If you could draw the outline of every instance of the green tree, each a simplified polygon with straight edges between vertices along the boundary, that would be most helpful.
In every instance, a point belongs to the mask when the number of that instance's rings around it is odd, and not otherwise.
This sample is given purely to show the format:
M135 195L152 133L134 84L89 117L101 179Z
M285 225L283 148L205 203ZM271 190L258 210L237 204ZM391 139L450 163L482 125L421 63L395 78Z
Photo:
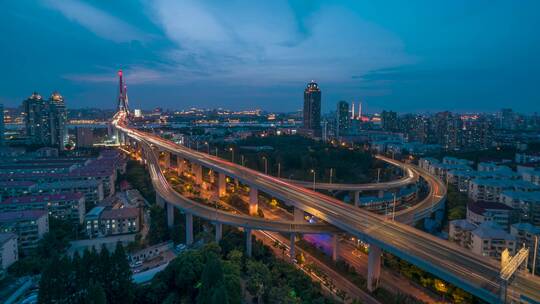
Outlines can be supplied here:
M222 264L219 258L214 254L209 254L207 258L206 264L202 273L201 279L201 283L199 293L197 299L197 304L213 304L212 300L216 292L222 292L220 289L224 286L223 282L224 278ZM228 297L225 289L225 295L222 299L224 302Z
M166 214L164 208L157 205L150 206L150 225L147 238L150 245L158 244L169 239L169 231L166 220Z
M107 302L106 295L104 290L100 283L93 281L95 280L90 280L88 287L87 292L84 299L84 303L87 304L106 304Z
M262 296L265 291L270 285L270 272L267 266L260 262L249 260L246 266L246 277L247 275L246 284L246 289L254 296L258 298L258 303L262 303Z
M133 291L135 287L132 278L132 274L125 252L121 243L118 243L114 252L111 256L111 269L106 272L111 273L111 285L110 294L108 294L109 303L132 303L134 298L134 293Z

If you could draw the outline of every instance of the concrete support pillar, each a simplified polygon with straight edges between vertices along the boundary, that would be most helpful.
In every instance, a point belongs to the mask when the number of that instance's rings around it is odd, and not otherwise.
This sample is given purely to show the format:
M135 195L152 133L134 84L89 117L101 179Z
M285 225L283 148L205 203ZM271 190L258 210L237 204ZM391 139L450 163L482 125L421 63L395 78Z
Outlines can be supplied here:
M170 167L170 153L168 152L163 152L164 166L165 169L169 169Z
M179 156L177 156L177 166L178 174L180 175L184 172L185 168L185 163L184 159Z
M295 241L296 235L295 233L291 233L290 236L290 257L292 262L294 260L296 256L295 249Z
M226 194L226 175L220 172L218 174L218 196L221 197L225 196Z
M202 166L199 164L193 163L192 166L193 172L195 179L196 184L202 184L203 178L202 170Z
M218 222L217 222L214 224L215 228L215 239L216 243L219 243L222 238L222 234L223 224Z
M299 208L295 207L294 208L294 222L303 222L304 220L304 211Z
M252 230L249 228L245 228L246 238L246 255L249 257L253 256L252 255Z
M337 261L338 257L338 250L339 242L338 237L339 237L337 233L334 233L332 236L332 257L333 261Z
M164 208L165 206L165 202L161 196L160 196L158 192L156 192L156 201L157 205Z
M354 204L357 208L359 206L360 200L360 191L354 191Z
M258 189L252 186L250 186L249 199L249 214L253 216L253 215L257 215L258 211Z
M167 208L166 213L167 211L167 224L169 228L173 227L174 225L174 206L170 203L166 203Z
M380 247L370 244L369 248L368 261L368 268L367 287L368 291L373 292L378 286L381 268L381 251Z
M185 228L186 234L186 245L188 246L192 245L193 241L193 215L190 213L185 212L186 222Z

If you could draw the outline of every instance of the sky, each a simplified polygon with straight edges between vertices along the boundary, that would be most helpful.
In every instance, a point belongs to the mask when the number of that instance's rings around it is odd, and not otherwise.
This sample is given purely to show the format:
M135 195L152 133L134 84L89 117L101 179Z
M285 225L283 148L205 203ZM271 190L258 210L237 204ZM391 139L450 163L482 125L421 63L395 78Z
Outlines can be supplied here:
M540 111L540 20L540 0L469 0L435 1L430 0L332 1L304 0L290 1L274 0L270 1L230 0L225 1L143 0L92 1L74 0L7 0L2 3L3 13L0 19L0 103L16 107L35 90L46 97L56 90L62 94L69 108L97 107L114 108L117 94L116 70L124 69L131 108L151 109L158 106L166 109L201 108L251 109L258 108L273 111L294 111L302 108L304 87L313 79L321 87L323 112L334 110L339 100L362 102L364 111L375 112L384 109L402 112L432 112L444 110L475 112L494 112L506 106L525 113Z

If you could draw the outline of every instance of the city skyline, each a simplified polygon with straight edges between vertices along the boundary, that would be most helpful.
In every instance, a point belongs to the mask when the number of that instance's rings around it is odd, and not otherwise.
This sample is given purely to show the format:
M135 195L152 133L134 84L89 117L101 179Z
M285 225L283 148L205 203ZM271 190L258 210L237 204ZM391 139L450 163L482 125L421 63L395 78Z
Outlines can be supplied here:
M533 16L539 4L531 1L521 3L487 2L428 5L395 3L396 9L385 13L378 4L324 4L313 2L290 5L282 1L258 7L237 2L225 6L191 3L176 5L168 2L91 4L86 2L47 0L31 5L13 2L6 5L6 16L1 22L10 43L0 51L2 64L9 73L0 83L0 101L7 107L16 106L35 90L45 95L58 89L73 109L91 105L106 107L116 96L113 86L116 69L123 68L129 76L129 85L133 108L151 108L160 105L164 108L217 107L240 109L257 107L269 110L297 111L302 105L302 86L313 78L325 92L322 102L322 112L332 111L339 100L363 102L366 112L386 110L418 112L448 110L468 112L491 112L510 106L517 111L538 111L539 94L533 85L540 79L533 72L540 64L533 54L540 49L539 38L533 34L538 21ZM280 16L279 25L267 15L268 10ZM175 14L186 18L172 18Z

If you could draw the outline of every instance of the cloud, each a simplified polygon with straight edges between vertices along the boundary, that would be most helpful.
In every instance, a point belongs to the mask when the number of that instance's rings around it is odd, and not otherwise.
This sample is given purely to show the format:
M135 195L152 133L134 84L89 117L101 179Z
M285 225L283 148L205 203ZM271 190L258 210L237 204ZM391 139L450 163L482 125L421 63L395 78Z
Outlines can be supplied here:
M350 75L362 75L370 71L412 63L415 59L405 53L403 44L397 36L374 24L366 21L356 14L342 7L329 5L312 8L304 16L298 9L294 10L286 1L257 2L236 0L216 2L212 5L199 1L156 0L147 3L155 23L161 27L168 38L175 43L176 48L167 51L165 55L172 64L187 74L178 74L179 81L188 77L200 77L208 80L223 81L232 83L240 81L249 84L260 85L267 82L282 84L314 78L321 81L333 82L352 81Z
M59 11L68 19L78 23L100 37L117 43L124 42L130 42L134 40L145 41L151 37L136 28L120 19L114 16L83 2L76 0L44 0L44 3L49 7Z

